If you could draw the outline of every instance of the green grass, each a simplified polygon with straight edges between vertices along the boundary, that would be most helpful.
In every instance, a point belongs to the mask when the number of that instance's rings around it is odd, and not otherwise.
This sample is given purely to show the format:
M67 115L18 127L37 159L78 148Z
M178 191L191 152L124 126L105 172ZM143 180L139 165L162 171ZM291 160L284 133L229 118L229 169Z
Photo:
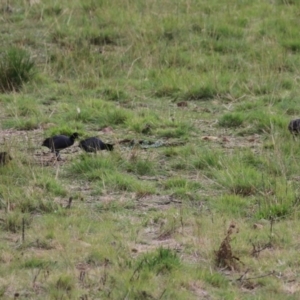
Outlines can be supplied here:
M20 90L23 84L31 80L34 74L33 70L34 66L34 63L29 54L26 50L15 47L7 48L7 51L1 55L0 60L0 90L3 92L17 91Z
M64 0L59 2L35 1L28 2L12 0L1 4L0 89L0 152L7 151L14 159L0 168L0 298L63 299L298 299L300 294L298 253L300 148L298 138L293 139L287 128L289 121L299 117L299 2L295 0L257 1L191 1L124 1ZM64 161L55 162L52 155L41 144L47 136L78 132L81 139L94 136L114 145L114 152L84 153L77 144L60 152ZM227 259L227 264L238 268L221 269L216 264L216 254L222 245L237 259L235 264ZM237 230L226 245L222 244L232 222Z
M223 115L219 121L219 125L222 127L239 127L243 124L244 120L243 116L242 115L237 113L233 114L232 113L228 113L224 115Z

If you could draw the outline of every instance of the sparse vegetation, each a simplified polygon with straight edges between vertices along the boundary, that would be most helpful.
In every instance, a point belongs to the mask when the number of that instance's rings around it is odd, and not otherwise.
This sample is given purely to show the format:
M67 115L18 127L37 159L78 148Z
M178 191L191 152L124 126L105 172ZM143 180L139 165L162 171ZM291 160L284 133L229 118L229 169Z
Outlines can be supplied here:
M298 252L300 147L298 136L293 137L288 130L289 121L300 117L299 86L299 0L251 1L189 1L181 0L141 1L96 1L92 0L32 1L1 1L0 90L0 152L9 154L13 159L0 165L0 299L276 299L300 299ZM78 147L78 142L62 151L63 160L59 161L41 144L46 137L62 134L68 136L77 131L81 140L94 136L114 146L114 150L88 154Z

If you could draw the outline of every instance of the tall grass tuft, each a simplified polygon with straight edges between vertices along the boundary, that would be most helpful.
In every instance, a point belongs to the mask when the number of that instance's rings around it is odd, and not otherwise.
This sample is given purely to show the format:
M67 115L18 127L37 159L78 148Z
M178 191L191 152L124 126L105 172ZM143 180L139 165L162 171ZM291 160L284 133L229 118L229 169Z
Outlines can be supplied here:
M34 74L34 67L35 65L30 56L28 52L20 48L12 47L2 54L0 58L0 91L2 92L19 91L23 84L31 80Z

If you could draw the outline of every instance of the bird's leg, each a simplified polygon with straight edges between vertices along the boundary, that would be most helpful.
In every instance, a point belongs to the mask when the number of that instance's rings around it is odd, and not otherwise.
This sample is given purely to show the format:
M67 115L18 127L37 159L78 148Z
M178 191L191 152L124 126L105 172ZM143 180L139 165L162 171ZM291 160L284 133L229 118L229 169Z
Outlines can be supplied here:
M56 160L58 161L62 160L60 156L60 152L59 151L55 151Z

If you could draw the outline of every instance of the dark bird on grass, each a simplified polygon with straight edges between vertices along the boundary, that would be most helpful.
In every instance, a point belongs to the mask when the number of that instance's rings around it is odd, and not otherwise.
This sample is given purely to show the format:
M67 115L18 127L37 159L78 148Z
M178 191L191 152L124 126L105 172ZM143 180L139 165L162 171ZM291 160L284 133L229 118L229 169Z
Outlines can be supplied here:
M91 137L84 140L80 141L79 146L81 148L87 152L95 152L95 153L99 150L105 150L112 151L113 149L113 145L111 144L105 143L101 140L96 137Z
M57 160L61 160L59 151L62 150L73 145L75 140L75 139L79 137L78 133L74 132L70 137L63 135L58 135L45 139L42 145L43 146L47 147L52 150L50 151L55 153Z
M296 135L300 133L300 119L294 119L296 120L291 120L288 126L289 131L294 135Z
M12 160L12 157L8 154L10 153L4 152L0 152L0 166L2 166L6 164L11 160Z

